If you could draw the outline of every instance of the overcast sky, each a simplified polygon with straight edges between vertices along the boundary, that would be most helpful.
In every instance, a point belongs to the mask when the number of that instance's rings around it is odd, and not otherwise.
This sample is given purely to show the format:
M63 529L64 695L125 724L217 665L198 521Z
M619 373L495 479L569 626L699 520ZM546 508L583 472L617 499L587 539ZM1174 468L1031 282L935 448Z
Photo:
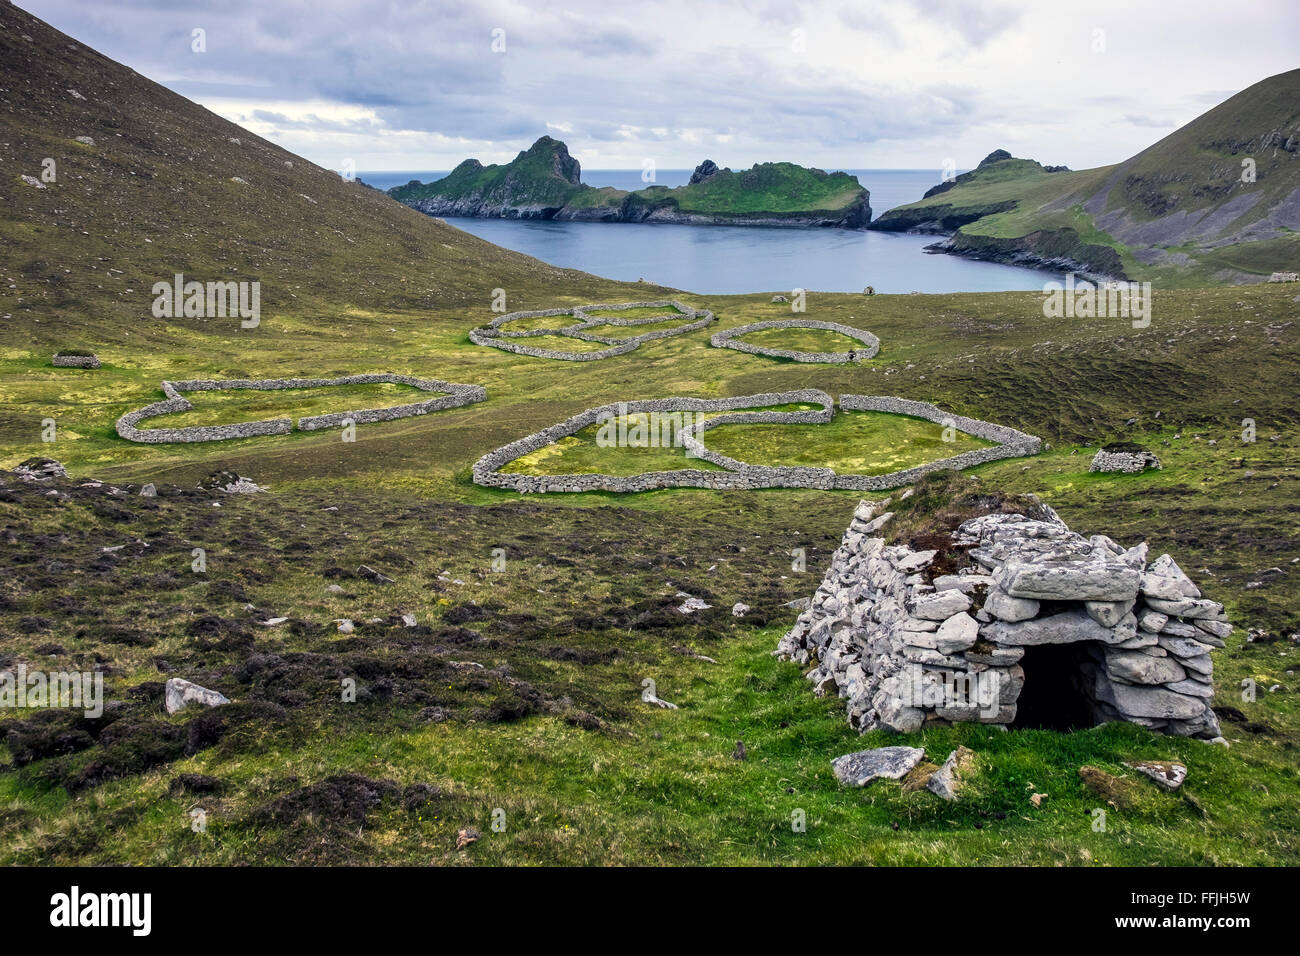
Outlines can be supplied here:
M116 60L324 167L339 169L350 158L358 170L446 170L468 156L503 163L545 132L566 142L585 168L691 168L706 157L733 169L779 159L828 168L941 168L947 158L968 169L994 148L1079 169L1122 160L1250 84L1300 65L1300 4L1295 0L1098 0L857 0L798 3L763 0L570 0L219 0L18 0L20 5ZM206 52L195 52L194 30L203 30Z

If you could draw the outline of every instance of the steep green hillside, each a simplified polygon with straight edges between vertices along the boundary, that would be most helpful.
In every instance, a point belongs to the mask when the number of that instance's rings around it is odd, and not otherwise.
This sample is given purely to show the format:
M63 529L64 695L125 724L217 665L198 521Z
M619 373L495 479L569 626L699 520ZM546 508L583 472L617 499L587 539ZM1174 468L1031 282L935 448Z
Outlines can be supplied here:
M869 194L852 175L805 168L791 163L765 163L737 173L706 160L695 171L688 184L673 188L653 186L632 192L581 185L579 164L562 143L544 135L509 164L484 166L478 160L466 160L443 179L426 184L416 181L388 190L392 197L430 215L523 218L619 222L656 222L806 226L864 226L870 218Z
M1111 166L1076 172L1051 172L1028 160L1012 159L1003 150L991 155L977 168L914 203L890 210L870 225L873 229L952 233L938 248L960 255L1155 281L1166 286L1263 281L1274 272L1300 270L1300 69L1256 83L1127 161Z
M343 329L354 320L347 310L450 309L487 306L494 288L506 288L511 308L541 302L562 286L600 298L621 285L556 268L479 240L283 150L63 35L17 8L1 5L0 62L3 66L0 118L0 323L8 345L32 335L47 348L114 342L139 353L152 342L179 336L198 349L201 341L264 334L269 325L301 325L318 332ZM168 320L166 328L151 316L152 285L179 272L194 280L259 280L263 329L245 330L219 320ZM82 342L81 329L94 324L97 343ZM49 167L54 181L42 181Z

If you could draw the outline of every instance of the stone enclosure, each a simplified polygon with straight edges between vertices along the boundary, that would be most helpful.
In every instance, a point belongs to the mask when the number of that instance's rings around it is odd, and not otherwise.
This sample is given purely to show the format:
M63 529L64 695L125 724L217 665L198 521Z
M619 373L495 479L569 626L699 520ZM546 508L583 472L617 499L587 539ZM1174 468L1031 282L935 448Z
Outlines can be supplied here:
M92 353L72 352L58 352L52 358L52 365L56 367L67 367L89 369L97 369L101 367L101 363L98 357Z
M711 337L710 344L714 347L730 348L738 351L777 358L784 358L805 363L842 364L868 360L879 352L880 340L870 332L835 323L803 319L784 319L758 322L718 332ZM844 352L807 352L796 350L767 348L742 341L737 337L764 329L810 329L836 332L857 340L863 344L862 348Z
M1211 701L1214 691L1211 653L1232 631L1221 605L1206 598L1168 554L1149 562L1146 543L1126 549L1102 534L1086 539L1070 530L1050 508L1039 504L1037 514L988 514L968 520L951 536L952 548L971 559L954 574L935 568L940 549L919 551L889 544L876 534L893 518L887 502L861 503L812 602L777 646L776 655L803 665L817 695L835 694L846 701L850 724L863 732L875 728L908 733L933 723L972 721L1011 727L1082 728L1109 721L1129 721L1160 732L1223 742Z
M716 399L676 398L622 402L591 408L560 423L499 448L482 457L473 467L473 479L477 484L529 493L603 491L634 492L674 487L725 489L792 488L884 490L912 483L923 474L936 469L961 469L1005 458L1037 454L1042 440L1008 427L947 413L932 404L888 396L840 395L840 409L877 411L919 417L998 444L885 475L841 475L829 468L754 465L734 459L707 448L702 437L707 430L721 425L748 423L785 424L830 422L835 413L833 398L817 388L800 390ZM628 477L600 474L533 475L499 472L503 465L614 416L640 413L709 412L737 410L681 429L680 442L688 457L706 461L724 470L688 469L646 473ZM820 409L803 411L747 410L796 403L818 404Z
M293 419L285 418L212 426L195 426L167 429L139 429L138 424L148 418L190 410L194 406L180 392L234 389L275 390L362 384L392 383L409 385L424 391L446 393L426 401L382 408L343 412L300 418L296 428L305 431L341 427L348 420L356 424L385 421L458 407L486 400L486 391L480 386L459 384L392 373L371 373L328 379L199 380L162 382L162 389L167 398L121 416L116 423L117 435L130 441L156 444L226 440L276 434L287 434L293 430Z
M468 336L474 344L492 347L524 355L570 361L595 361L631 352L647 341L683 334L703 328L715 321L714 314L706 310L698 310L674 300L652 301L578 306L573 308L517 312L496 317L488 326L472 329ZM541 336L562 336L610 345L606 349L581 352L539 348L525 344L521 340ZM629 338L616 338L591 332L592 328L608 325L631 327L658 323L677 318L690 321L677 327L652 331ZM552 317L571 314L576 320L572 325L555 328L510 331L502 327L509 323L531 318ZM665 308L664 314L628 319L615 316L593 316L588 313L618 311L643 308Z
M1140 473L1148 468L1161 469L1161 464L1157 456L1150 452L1134 447L1107 447L1098 450L1090 463L1089 472L1118 473Z

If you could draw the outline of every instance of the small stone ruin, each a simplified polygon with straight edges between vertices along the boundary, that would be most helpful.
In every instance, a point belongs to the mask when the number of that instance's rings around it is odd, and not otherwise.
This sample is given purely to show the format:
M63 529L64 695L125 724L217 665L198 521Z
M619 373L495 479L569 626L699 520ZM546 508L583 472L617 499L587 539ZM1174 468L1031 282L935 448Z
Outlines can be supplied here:
M1110 721L1129 721L1159 732L1223 742L1213 709L1212 653L1232 631L1221 605L1207 599L1167 553L1148 563L1146 543L1126 549L1102 534L1086 539L1074 532L1046 505L1036 517L1012 513L985 514L966 521L951 535L952 547L915 551L876 535L894 515L865 500L858 508L818 590L774 653L810 668L807 675L818 695L835 694L846 700L850 724L863 732L875 728L908 733L930 724L969 721L1019 728L1079 729Z
M68 478L68 473L61 463L52 459L41 457L32 457L22 462L13 469L15 475L25 482L43 482L58 478Z
M1125 443L1101 448L1094 457L1089 468L1089 472L1107 472L1140 473L1148 468L1161 469L1161 463L1156 455L1136 445Z
M92 353L67 351L60 351L53 356L52 365L56 367L69 367L89 369L97 369L101 367L101 363L98 357Z

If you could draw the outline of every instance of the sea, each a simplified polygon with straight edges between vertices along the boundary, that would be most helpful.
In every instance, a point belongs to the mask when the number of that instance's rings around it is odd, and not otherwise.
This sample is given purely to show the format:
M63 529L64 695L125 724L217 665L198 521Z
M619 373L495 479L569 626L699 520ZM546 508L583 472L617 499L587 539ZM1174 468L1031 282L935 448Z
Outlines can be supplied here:
M924 251L937 238L860 230L569 222L448 217L449 224L491 242L556 265L619 280L651 282L699 294L788 293L795 289L834 292L860 292L868 285L880 293L1041 290L1045 283L1064 278L1049 271L972 260ZM918 200L941 178L938 170L849 169L868 190L874 217L893 207ZM641 170L583 170L583 183L629 190L646 187ZM446 175L446 171L357 172L362 181L383 190L415 180L430 182ZM692 170L656 170L654 183L671 187L687 183Z

